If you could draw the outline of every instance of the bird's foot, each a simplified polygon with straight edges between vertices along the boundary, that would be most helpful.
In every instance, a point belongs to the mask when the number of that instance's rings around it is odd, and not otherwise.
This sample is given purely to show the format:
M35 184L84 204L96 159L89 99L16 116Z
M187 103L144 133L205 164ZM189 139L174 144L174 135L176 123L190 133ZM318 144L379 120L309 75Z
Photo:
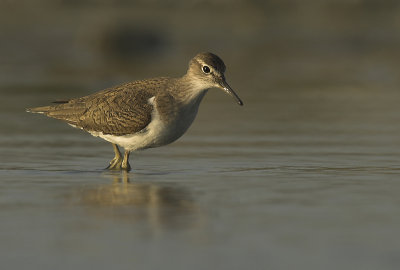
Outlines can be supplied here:
M121 170L130 171L131 169L131 167L129 163L129 159L130 151L128 150L125 151L123 159L117 145L116 144L112 144L114 149L115 155L115 157L111 160L109 166L105 169L114 170Z
M131 169L131 165L130 167L129 161L125 160L124 160L120 157L115 157L112 161L111 159L109 166L105 169L112 170L121 170L130 171Z
M119 168L126 171L130 171L131 169L131 167L128 161L124 162L126 161L123 161L121 167Z
M106 169L113 170L121 170L122 166L122 158L120 157L114 157L110 162L109 166L107 167L106 168Z
M129 163L129 158L130 152L129 150L125 150L124 156L121 167L122 170L129 171L131 170L131 167Z

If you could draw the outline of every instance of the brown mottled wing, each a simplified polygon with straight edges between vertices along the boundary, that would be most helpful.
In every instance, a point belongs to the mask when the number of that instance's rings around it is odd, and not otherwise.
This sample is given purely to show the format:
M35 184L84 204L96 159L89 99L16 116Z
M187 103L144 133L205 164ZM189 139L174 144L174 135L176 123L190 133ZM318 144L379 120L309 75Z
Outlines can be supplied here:
M31 112L40 112L45 114L50 117L66 121L70 124L84 129L88 131L95 131L118 136L126 135L135 133L143 129L150 123L153 106L149 103L149 99L154 96L166 86L167 77L143 81L137 81L101 91L91 95L80 98L70 100L65 103L49 106L30 109Z
M121 90L119 91L110 91L101 96L86 101L85 103L87 108L84 114L80 116L77 122L77 126L89 131L98 131L104 134L109 134L118 136L136 133L146 127L151 122L151 113L154 107L147 102L153 95L146 91L136 90L138 91Z

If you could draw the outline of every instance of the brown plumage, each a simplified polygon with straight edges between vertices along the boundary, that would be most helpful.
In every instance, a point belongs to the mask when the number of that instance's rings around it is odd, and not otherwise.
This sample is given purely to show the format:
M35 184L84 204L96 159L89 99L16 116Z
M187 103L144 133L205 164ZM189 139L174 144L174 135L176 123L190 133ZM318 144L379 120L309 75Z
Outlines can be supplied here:
M112 143L114 148L115 156L108 168L131 170L128 160L130 151L165 145L176 140L189 128L197 113L198 107L207 90L214 87L220 88L235 98L239 105L243 104L241 100L225 81L225 65L219 57L211 53L199 53L189 63L189 68L186 74L180 78L172 78L164 77L138 81L127 83L86 96L62 101L57 101L52 105L27 109L28 112L41 113L53 118L62 120L75 127L83 129ZM117 145L123 146L126 150L123 160Z
M159 78L143 81L137 81L128 83L112 88L107 89L84 97L63 101L59 101L53 105L28 109L29 112L38 113L42 113L50 117L64 121L72 125L83 129L87 131L95 131L118 136L132 134L138 132L147 126L150 122L153 105L149 104L148 100L155 95L166 86L168 78Z

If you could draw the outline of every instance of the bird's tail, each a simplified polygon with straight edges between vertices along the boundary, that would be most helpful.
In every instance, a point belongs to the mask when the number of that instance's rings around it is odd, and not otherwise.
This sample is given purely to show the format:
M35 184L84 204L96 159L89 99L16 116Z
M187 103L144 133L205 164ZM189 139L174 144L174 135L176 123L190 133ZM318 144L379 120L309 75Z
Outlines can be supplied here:
M45 106L32 108L28 108L27 107L26 112L33 113L39 113L48 115L49 113L49 112L53 111L58 107L54 105L50 105L52 106ZM55 104L64 104L69 102L69 100L57 100L52 102Z
M27 107L26 112L33 113L38 113L47 115L51 110L51 106L41 106L43 107L28 108Z
M30 108L26 109L26 112L43 114L49 117L65 121L70 124L77 125L78 122L81 116L85 111L85 107L83 103L73 103L71 104L66 101L58 101L57 104L53 105L38 107Z

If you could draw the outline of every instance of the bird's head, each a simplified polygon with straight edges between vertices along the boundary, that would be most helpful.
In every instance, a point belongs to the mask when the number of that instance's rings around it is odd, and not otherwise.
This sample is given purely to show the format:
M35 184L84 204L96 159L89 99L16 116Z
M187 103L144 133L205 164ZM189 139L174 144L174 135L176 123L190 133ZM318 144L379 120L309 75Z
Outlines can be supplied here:
M225 92L233 97L239 105L243 105L242 101L239 97L227 83L224 75L226 68L224 63L217 55L207 52L196 54L196 56L189 62L189 68L187 74L191 79L192 83L196 85L196 88L201 89L217 88L221 89Z

